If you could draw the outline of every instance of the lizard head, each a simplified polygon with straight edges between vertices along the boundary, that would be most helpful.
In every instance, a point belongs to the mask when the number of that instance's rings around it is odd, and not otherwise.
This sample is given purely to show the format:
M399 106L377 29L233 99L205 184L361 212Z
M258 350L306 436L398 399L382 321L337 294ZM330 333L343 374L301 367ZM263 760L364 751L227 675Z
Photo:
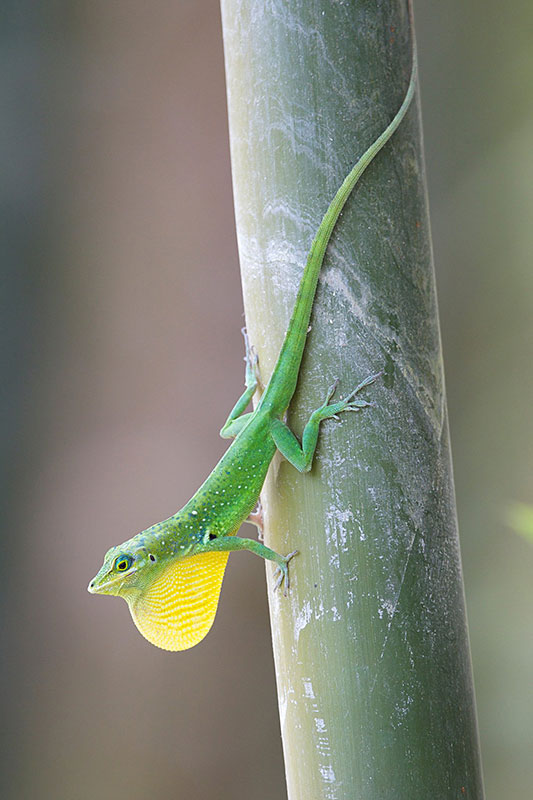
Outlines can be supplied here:
M180 546L178 555L174 552L170 557L162 554L153 532L149 530L108 551L101 568L88 587L89 593L119 596L126 600L135 625L144 637L153 644L163 649L174 651L188 649L201 641L210 629L216 613L221 586L228 556L228 552L210 552L190 555L191 544Z
M97 574L89 584L88 591L95 594L102 594L126 597L143 591L146 585L153 580L158 567L156 556L152 553L142 544L130 540L120 545L112 548L106 553L102 567Z

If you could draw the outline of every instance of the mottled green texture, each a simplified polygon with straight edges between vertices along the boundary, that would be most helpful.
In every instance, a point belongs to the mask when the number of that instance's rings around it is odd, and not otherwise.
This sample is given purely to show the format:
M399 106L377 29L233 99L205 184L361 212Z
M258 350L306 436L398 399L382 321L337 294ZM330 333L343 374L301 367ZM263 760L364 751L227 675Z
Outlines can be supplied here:
M288 417L292 428L298 432L328 385L338 376L345 391L366 375L384 369L383 381L372 391L376 406L353 424L329 422L324 426L312 473L304 478L276 458L263 492L267 544L277 550L300 550L288 604L270 595L282 731L290 800L317 798L379 800L481 798L483 794L457 532L419 120L414 107L388 147L378 156L351 197L334 232L321 277L297 391ZM406 2L272 0L268 3L222 0L234 189L247 325L266 378L272 370L290 314L307 249L331 195L358 156L399 106L407 80L411 48Z

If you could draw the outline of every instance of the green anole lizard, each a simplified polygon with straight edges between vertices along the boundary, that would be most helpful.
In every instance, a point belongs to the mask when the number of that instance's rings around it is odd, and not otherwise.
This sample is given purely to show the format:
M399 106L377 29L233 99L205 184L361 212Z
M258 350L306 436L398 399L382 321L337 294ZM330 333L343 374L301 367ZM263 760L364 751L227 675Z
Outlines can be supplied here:
M206 480L185 506L170 518L151 527L107 552L103 565L88 587L89 592L123 597L127 602L135 624L146 639L160 648L174 651L188 649L203 639L212 625L216 612L227 559L231 551L248 550L276 564L278 575L276 588L285 582L285 592L289 584L288 563L296 553L280 555L259 541L234 535L244 521L259 522L252 512L256 505L271 461L277 449L301 473L311 469L321 421L370 405L356 396L379 376L373 375L364 380L343 400L331 402L336 385L330 388L322 405L312 413L304 429L301 445L283 420L296 387L319 275L326 249L340 212L362 173L400 125L414 95L416 78L416 60L413 56L413 68L407 93L393 120L359 159L340 187L325 214L311 245L289 326L273 373L254 412L244 413L258 388L257 364L246 337L246 356L245 391L235 405L221 431L221 436L235 439Z

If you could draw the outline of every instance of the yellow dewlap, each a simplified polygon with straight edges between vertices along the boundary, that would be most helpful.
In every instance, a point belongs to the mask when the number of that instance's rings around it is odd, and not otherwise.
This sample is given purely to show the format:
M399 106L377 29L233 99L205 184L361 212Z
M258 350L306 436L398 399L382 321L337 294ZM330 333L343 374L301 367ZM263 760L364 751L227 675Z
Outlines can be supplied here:
M178 651L191 648L202 640L211 628L216 614L223 577L229 553L214 552L189 557L175 562L165 569L142 596L128 603L132 617L138 629L145 638L157 647L171 651Z

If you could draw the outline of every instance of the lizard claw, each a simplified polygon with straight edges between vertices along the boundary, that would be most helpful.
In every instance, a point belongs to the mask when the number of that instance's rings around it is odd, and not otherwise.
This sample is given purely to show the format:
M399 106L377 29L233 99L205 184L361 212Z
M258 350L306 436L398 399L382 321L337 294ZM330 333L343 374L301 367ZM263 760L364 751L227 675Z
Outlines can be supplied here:
M322 406L322 408L325 408L328 404L336 390L339 383L339 379L337 378L332 385L328 389L326 397Z
M363 380L348 396L345 400L350 400L364 388L369 385L373 383L380 377L383 375L383 371L370 376Z

